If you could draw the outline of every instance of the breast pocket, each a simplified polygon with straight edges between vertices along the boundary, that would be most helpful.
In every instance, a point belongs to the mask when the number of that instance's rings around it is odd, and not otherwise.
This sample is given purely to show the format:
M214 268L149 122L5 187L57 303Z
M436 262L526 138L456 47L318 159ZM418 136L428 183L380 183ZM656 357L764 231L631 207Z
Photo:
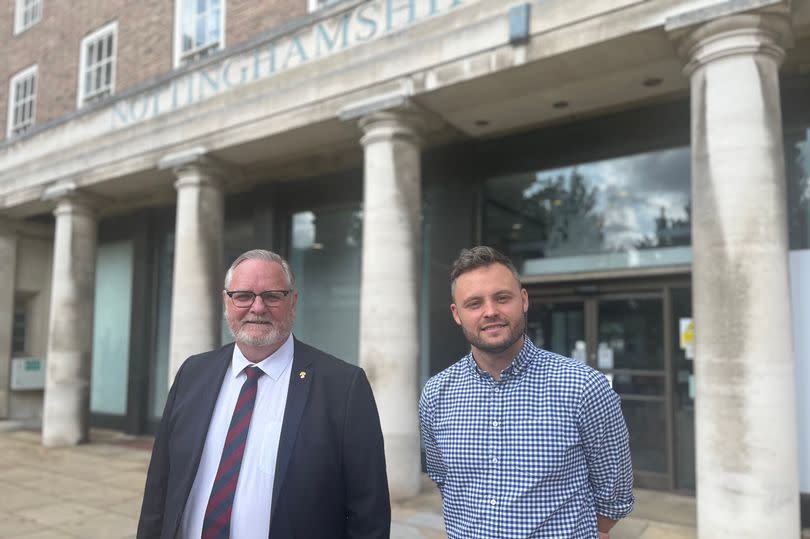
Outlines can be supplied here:
M282 421L268 421L263 425L263 429L261 445L261 452L259 458L259 468L262 473L273 475L275 474L275 470L279 445Z

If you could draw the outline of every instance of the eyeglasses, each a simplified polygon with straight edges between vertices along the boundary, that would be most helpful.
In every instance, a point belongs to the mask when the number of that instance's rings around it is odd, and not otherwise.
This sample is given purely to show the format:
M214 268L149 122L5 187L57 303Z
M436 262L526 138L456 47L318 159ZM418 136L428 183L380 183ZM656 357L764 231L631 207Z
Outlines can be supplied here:
M252 306L257 296L260 297L265 307L275 307L281 304L291 292L291 288L284 290L271 290L262 292L258 294L250 291L224 291L231 299L234 305L238 308L248 308Z

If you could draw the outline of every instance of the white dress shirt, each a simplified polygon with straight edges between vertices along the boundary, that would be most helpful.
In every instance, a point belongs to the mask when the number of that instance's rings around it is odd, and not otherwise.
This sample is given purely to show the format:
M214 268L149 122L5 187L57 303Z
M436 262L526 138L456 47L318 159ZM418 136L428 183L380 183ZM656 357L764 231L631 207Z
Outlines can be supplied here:
M255 365L266 373L258 381L257 394L236 489L232 510L230 536L235 539L267 539L269 532L269 522L276 461L282 423L286 404L295 341L291 335L276 352ZM232 415L239 394L246 377L244 368L253 364L246 359L237 345L234 349L230 368L226 374L221 387L210 423L197 473L188 498L182 520L179 537L186 539L200 539L205 512L218 467Z

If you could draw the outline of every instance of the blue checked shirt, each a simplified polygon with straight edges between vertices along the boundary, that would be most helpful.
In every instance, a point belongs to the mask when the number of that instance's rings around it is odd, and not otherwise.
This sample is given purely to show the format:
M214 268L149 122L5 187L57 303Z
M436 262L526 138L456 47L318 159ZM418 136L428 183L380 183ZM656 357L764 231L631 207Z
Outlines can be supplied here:
M617 521L633 508L632 473L627 431L617 394L613 392L603 374L573 360L536 348L526 337L522 350L497 381L478 367L470 354L430 379L424 387L420 401L420 418L429 474L442 492L445 523L450 539L499 539L514 538L597 539L596 513Z

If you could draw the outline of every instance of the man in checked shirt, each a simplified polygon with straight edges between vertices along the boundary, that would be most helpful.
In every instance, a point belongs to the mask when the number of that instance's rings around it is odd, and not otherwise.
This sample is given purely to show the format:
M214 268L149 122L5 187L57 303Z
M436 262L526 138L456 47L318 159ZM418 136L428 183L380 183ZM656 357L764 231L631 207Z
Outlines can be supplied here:
M538 348L525 336L528 295L511 260L492 248L481 246L463 250L451 269L452 316L471 345L471 353L433 377L425 384L420 401L420 419L428 472L441 491L446 528L450 539L504 539L509 538L606 539L617 520L627 515L633 507L632 474L627 430L617 397L602 374L581 363Z

